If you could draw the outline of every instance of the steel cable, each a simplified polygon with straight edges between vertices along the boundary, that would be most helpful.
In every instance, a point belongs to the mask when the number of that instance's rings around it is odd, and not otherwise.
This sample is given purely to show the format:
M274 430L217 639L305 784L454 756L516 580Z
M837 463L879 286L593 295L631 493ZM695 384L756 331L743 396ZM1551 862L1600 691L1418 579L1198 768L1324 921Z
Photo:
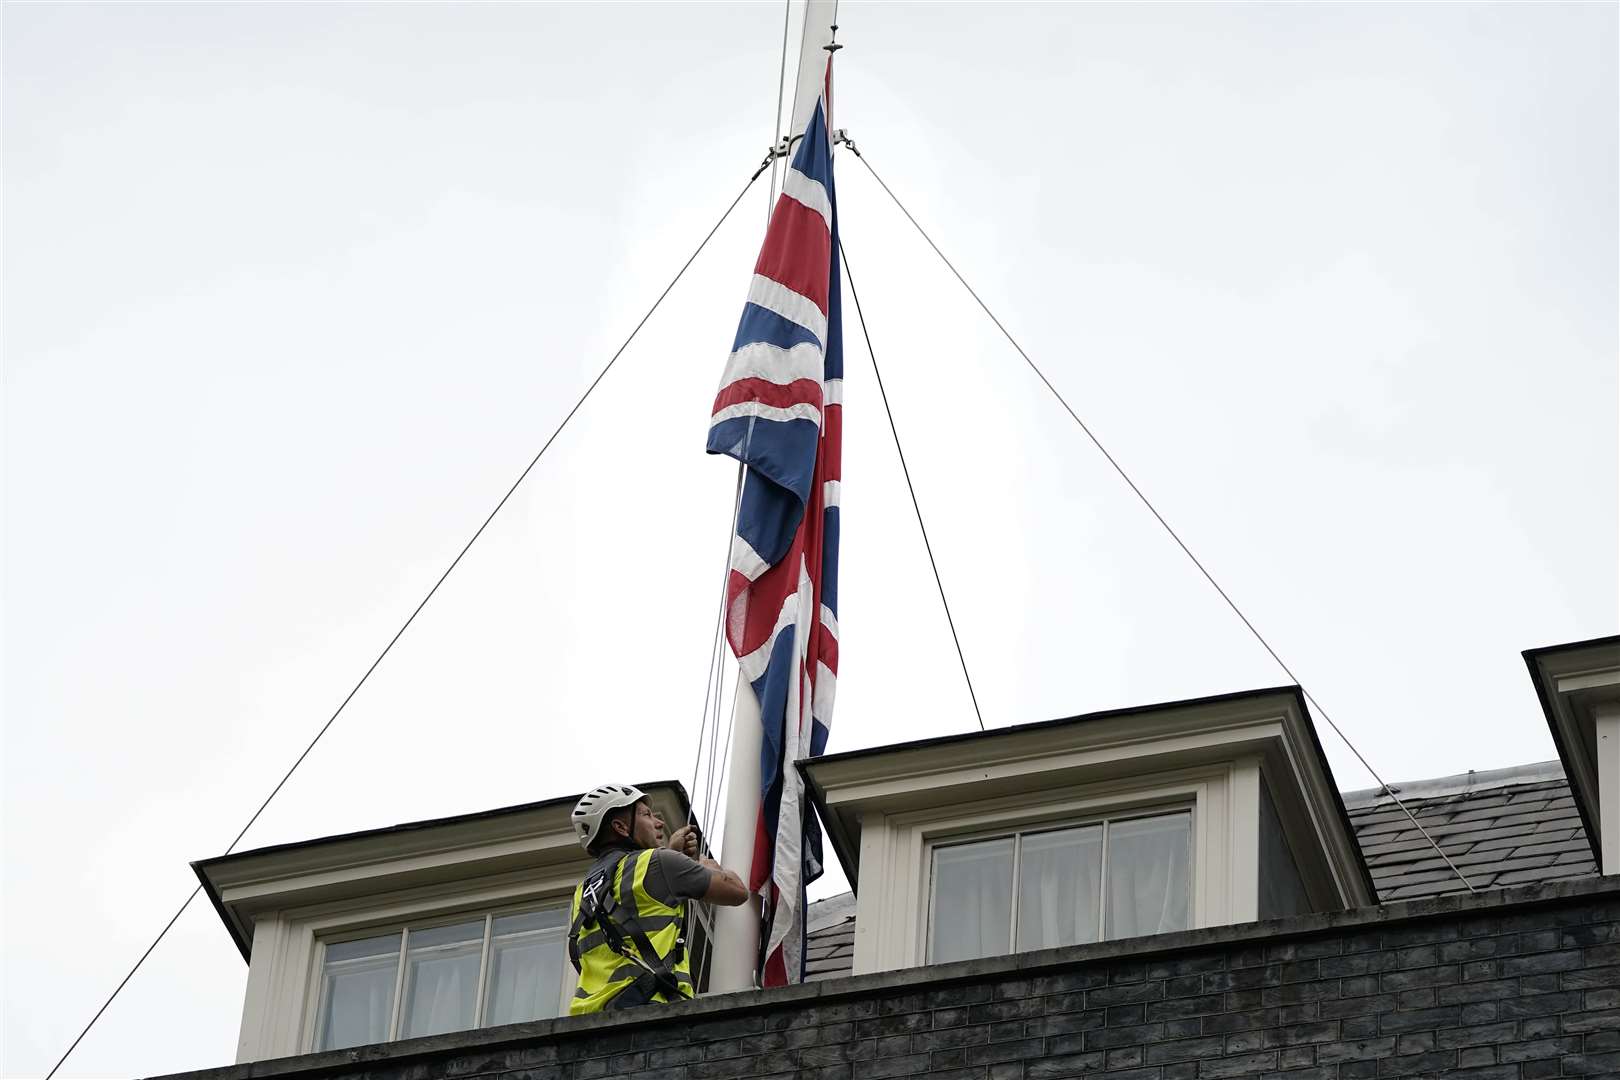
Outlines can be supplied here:
M979 727L983 732L986 728L952 615L909 471L869 332L844 246L840 239L839 254L845 266L845 274L877 380L881 398L897 451L902 470L944 610Z
M244 825L223 854L230 854L322 738L501 510L612 368L661 304L734 210L764 170L763 164L751 177L665 287L619 347L605 364L510 487L389 641ZM199 883L46 1075L46 1080L51 1080L60 1068L201 891Z
M861 153L852 146L852 150L874 179L1021 357L1111 466L1263 648L1287 675L1345 745L1471 893L1477 890L1396 793L1395 789L1382 778L1285 662L1111 454L1022 347Z

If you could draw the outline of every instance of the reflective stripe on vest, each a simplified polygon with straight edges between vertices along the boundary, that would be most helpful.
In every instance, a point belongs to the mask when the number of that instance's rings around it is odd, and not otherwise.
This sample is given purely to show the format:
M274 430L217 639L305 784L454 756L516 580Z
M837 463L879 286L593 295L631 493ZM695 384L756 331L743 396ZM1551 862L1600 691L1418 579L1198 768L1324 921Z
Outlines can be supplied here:
M684 923L682 906L670 906L650 895L644 881L654 853L650 848L623 857L614 875L612 895L617 905L612 917L625 937L628 950L637 951L631 937L636 929L645 934L659 955L641 958L654 968L663 968L665 959L674 951ZM581 962L578 983L569 1011L572 1016L668 999L663 993L654 993L650 999L630 988L647 969L611 950L600 928L593 923L580 929L577 942ZM689 968L690 951L684 950L673 970L684 997L695 996ZM571 910L570 925L578 923L584 882L575 889Z

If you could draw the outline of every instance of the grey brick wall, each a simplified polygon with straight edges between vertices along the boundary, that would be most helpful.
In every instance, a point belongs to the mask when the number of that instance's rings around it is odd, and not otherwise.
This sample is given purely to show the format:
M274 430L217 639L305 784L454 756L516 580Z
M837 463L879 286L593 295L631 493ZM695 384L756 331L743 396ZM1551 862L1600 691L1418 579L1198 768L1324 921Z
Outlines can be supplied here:
M1515 1080L1570 1076L1620 1076L1620 879L1593 879L1188 933L836 980L773 992L734 995L630 1014L552 1021L185 1074L188 1080L312 1080L319 1076L351 1080L588 1080L605 1077L671 1080L855 1080L867 1077L928 1077L932 1080L1053 1080L1079 1076L1123 1080L1209 1080L1228 1077L1346 1080L1421 1077Z

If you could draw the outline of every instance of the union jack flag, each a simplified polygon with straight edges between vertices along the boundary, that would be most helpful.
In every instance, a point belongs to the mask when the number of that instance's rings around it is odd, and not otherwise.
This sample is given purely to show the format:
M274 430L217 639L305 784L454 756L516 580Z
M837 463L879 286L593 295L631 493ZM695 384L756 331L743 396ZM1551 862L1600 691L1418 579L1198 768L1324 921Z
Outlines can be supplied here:
M727 594L726 632L730 646L759 702L763 727L760 808L749 887L764 899L758 972L761 986L780 985L803 978L804 887L821 874L821 838L813 812L807 811L795 760L823 753L828 737L838 665L837 583L843 371L837 231L829 122L831 57L818 101L784 177L711 417L707 452L732 456L748 467L733 540Z

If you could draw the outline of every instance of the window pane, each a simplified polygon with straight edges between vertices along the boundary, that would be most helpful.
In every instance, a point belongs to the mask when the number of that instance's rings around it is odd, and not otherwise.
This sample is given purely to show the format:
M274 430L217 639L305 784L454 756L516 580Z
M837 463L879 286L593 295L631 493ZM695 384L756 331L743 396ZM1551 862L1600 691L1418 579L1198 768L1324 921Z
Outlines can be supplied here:
M1101 896L1102 826L1088 827L1024 835L1019 860L1019 903L1017 948L1021 951L1097 941L1099 934L1099 907Z
M474 1026L474 1012L485 921L480 919L458 925L410 931L407 949L404 991L404 1006L398 1038L407 1038L468 1029Z
M1190 814L1182 813L1110 823L1108 837L1107 938L1114 939L1186 929L1189 925Z
M330 944L326 947L316 1050L338 1049L387 1041L392 1013L399 960L400 934L396 933L362 940Z
M931 963L1007 954L1010 950L1013 838L935 848L933 859L933 900L929 950Z
M556 1016L559 1012L568 925L568 912L563 908L494 918L484 1022L486 1026L514 1023Z

